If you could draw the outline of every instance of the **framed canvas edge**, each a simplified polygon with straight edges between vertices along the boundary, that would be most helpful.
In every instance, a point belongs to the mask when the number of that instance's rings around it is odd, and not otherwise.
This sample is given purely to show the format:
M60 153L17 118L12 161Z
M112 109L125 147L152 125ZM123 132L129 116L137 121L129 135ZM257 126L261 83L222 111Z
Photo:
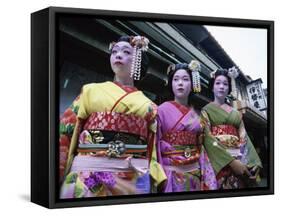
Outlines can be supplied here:
M269 195L274 194L274 21L240 19L234 18L209 17L165 14L146 13L122 11L96 10L89 9L54 7L49 7L49 91L49 142L49 177L49 203L48 208L56 208L75 207L90 206L139 203L173 201L199 199L220 198L246 196L261 195ZM56 63L55 47L56 43L55 30L55 16L59 13L67 13L93 15L102 15L107 16L111 15L129 18L143 18L145 16L152 19L159 19L168 20L166 19L182 20L212 24L212 25L233 26L233 25L243 27L249 26L255 28L268 28L268 75L269 97L268 101L270 105L268 130L269 130L271 144L269 152L269 162L270 166L269 173L269 187L260 189L230 192L231 191L225 192L211 191L198 193L182 194L149 195L149 197L140 196L136 197L122 197L97 200L86 200L64 201L56 199L56 181L55 177L57 168L55 162L56 150L53 144L56 139L56 130L55 112L57 104L56 91L56 75L55 77L56 68L55 61Z

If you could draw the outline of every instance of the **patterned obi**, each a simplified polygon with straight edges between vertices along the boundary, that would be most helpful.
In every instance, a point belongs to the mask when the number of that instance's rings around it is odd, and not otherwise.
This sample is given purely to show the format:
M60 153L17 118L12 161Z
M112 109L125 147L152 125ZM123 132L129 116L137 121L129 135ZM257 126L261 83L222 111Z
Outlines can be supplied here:
M171 165L186 165L191 164L198 161L200 156L200 148L198 144L198 140L197 135L198 134L187 131L178 131L174 132L168 132L164 134L163 139L165 141L172 145L172 146L174 150L170 151L162 152L162 156L165 157L169 157L171 160ZM181 157L176 157L179 156Z
M173 145L193 145L197 143L197 135L196 133L192 133L188 131L177 131L175 132L168 132L164 134L163 139L164 140L169 143Z
M98 130L111 131L115 131L133 134L140 136L143 140L147 138L148 129L147 121L145 119L135 115L123 114L124 113L111 112L107 111L109 112L96 112L92 113L86 121L85 125L84 126L84 130Z
M232 135L237 137L239 136L238 133L237 128L232 125L217 125L212 127L212 134L216 136L217 135Z
M79 140L78 152L83 154L84 153L91 153L97 156L106 156L114 158L126 158L130 156L141 158L145 158L147 151L147 145L146 141L147 135L147 122L143 119L139 117L132 115L128 115L120 113L110 112L98 112L92 114L86 121L83 128L83 131L80 133Z
M239 135L237 128L232 125L216 125L211 128L212 135L216 137L220 142L223 145L228 148L240 148Z

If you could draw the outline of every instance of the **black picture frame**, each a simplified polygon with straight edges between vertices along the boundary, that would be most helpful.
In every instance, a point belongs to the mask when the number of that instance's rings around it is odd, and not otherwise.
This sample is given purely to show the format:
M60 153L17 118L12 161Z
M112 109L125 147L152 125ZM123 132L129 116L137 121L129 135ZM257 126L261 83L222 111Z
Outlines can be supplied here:
M80 207L85 206L137 203L184 200L245 196L274 194L274 81L274 21L237 19L195 16L162 14L131 12L70 8L54 7L50 7L31 14L31 201L48 208ZM246 189L234 191L202 191L186 193L150 194L146 195L124 196L117 196L98 198L90 198L63 200L58 198L58 148L56 144L58 139L58 129L59 113L58 109L59 103L59 90L58 57L59 59L58 20L59 16L81 16L96 17L106 19L123 19L144 21L173 22L186 22L198 25L210 25L239 27L260 28L267 29L267 75L268 79L267 84L267 102L268 106L267 113L268 158L267 182L267 187Z

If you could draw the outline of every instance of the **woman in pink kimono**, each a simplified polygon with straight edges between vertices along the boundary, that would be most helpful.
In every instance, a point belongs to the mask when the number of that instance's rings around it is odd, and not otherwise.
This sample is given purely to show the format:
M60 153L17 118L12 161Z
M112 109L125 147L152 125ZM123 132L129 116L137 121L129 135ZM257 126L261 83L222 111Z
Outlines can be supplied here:
M198 112L190 105L190 96L194 93L200 92L200 79L199 74L200 66L198 62L192 61L189 65L185 63L168 66L168 87L170 91L174 96L174 100L165 102L158 107L158 113L157 122L158 126L157 135L157 146L158 160L164 169L167 179L162 185L160 189L161 192L174 192L195 191L216 189L217 185L214 173L200 140L201 128Z

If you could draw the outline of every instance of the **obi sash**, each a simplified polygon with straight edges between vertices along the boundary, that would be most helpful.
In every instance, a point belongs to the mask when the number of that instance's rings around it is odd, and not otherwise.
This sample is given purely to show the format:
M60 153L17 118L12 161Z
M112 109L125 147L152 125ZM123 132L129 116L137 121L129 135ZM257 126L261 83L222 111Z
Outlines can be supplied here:
M187 131L177 131L173 132L169 132L164 134L163 136L163 140L167 142L173 146L174 150L170 151L162 152L163 157L176 156L182 156L185 158L183 159L172 159L172 164L170 165L188 165L198 161L200 156L200 149L198 145L198 142L197 135L198 134Z
M147 139L148 129L147 121L144 119L140 117L131 114L131 115L121 113L113 112L96 112L91 114L87 120L84 126L84 130L99 130L112 131L128 133L138 135L142 137L143 139Z
M211 131L212 135L216 137L220 143L220 144L224 146L229 154L237 158L241 157L240 147L239 134L237 128L232 125L215 125L217 126L212 126Z

